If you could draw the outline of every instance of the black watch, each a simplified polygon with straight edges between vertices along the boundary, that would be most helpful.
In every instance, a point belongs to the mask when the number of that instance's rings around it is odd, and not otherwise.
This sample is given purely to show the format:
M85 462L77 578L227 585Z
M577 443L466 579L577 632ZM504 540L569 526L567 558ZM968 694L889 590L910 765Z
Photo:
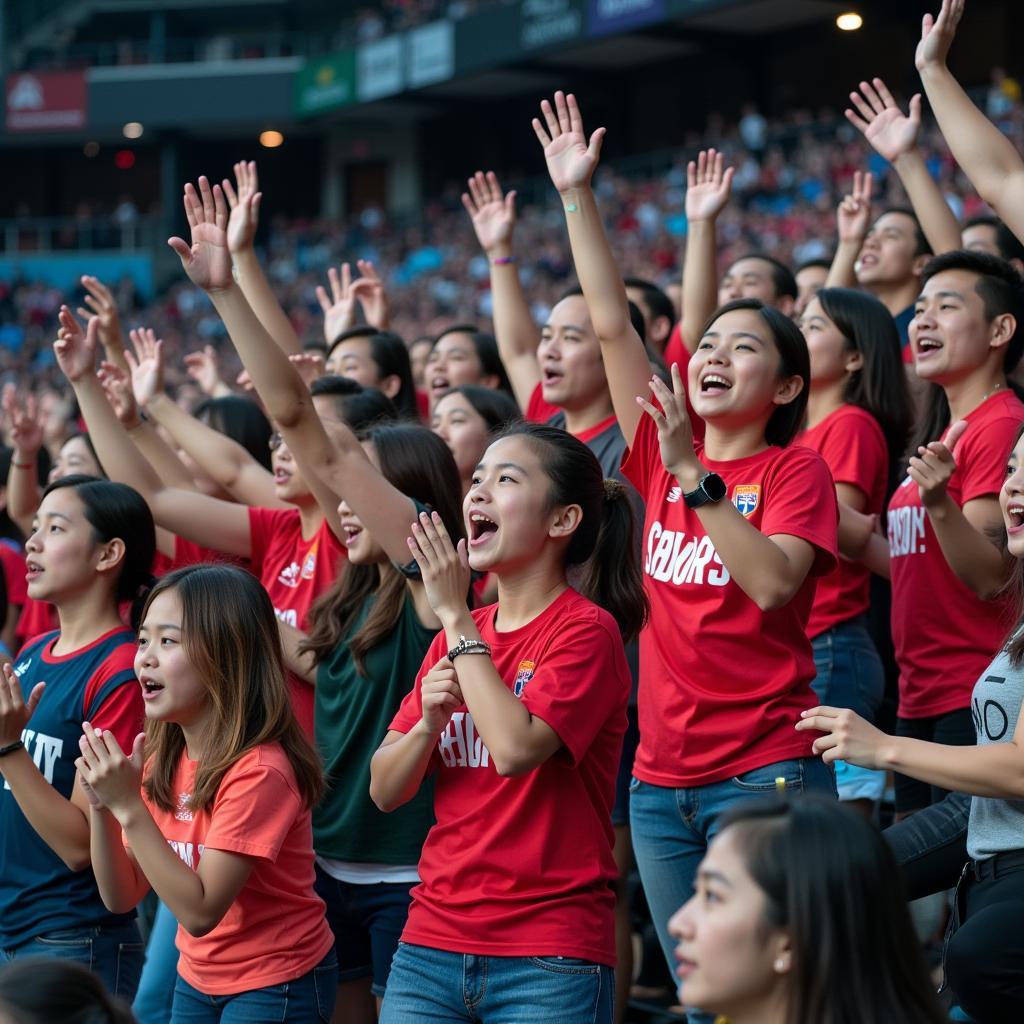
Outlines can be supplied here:
M707 472L700 480L696 489L683 495L684 500L688 508L696 509L706 504L719 502L726 496L727 492L726 484L720 476L713 472Z

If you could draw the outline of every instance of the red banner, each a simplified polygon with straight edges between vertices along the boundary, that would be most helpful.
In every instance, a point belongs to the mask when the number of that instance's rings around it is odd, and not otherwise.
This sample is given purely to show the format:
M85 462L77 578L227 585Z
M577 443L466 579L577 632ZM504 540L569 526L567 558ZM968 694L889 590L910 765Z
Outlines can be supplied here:
M82 129L86 126L87 88L84 71L68 71L64 72L25 72L8 75L6 86L6 127L9 132L30 131L58 132Z

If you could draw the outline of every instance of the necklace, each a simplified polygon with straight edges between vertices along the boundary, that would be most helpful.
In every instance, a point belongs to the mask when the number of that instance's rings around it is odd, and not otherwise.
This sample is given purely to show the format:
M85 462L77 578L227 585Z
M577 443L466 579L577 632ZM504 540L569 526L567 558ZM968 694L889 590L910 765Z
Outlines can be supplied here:
M985 402L990 397L997 392L1004 389L1007 385L1005 383L1001 383L983 395L979 404L979 405Z

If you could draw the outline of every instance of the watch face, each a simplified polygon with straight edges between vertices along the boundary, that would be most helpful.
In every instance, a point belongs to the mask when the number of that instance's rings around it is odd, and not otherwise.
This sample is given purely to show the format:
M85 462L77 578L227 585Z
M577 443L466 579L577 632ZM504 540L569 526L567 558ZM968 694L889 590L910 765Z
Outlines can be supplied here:
M713 473L709 473L705 478L702 485L705 492L711 501L716 502L720 501L726 496L727 490L726 484L718 474Z

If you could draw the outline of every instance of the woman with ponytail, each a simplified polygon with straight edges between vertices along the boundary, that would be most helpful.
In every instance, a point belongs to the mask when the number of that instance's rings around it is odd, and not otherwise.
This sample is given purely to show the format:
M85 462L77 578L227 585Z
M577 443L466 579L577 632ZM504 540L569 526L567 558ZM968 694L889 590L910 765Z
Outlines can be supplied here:
M394 960L380 1019L387 1024L515 1018L516 1012L568 1024L611 1021L615 946L611 808L631 682L622 644L640 630L648 613L633 543L633 511L622 485L604 480L600 465L585 444L556 428L520 423L488 446L463 504L469 541L454 545L439 516L420 515L408 542L443 630L429 649L413 692L405 699L371 765L371 797L385 811L412 800L427 776L434 774L436 824L425 841L404 938ZM465 604L470 568L495 574L498 603L472 612Z
M133 908L114 914L103 905L91 867L88 801L76 780L75 762L83 719L98 723L130 748L143 717L142 695L133 670L135 651L134 630L124 627L118 611L121 601L140 607L150 580L156 540L152 515L140 494L125 485L79 475L56 479L45 491L26 544L28 596L55 605L60 628L29 641L0 680L0 770L6 784L0 791L0 945L6 960L41 954L72 959L89 965L113 995L132 1000L144 959Z

